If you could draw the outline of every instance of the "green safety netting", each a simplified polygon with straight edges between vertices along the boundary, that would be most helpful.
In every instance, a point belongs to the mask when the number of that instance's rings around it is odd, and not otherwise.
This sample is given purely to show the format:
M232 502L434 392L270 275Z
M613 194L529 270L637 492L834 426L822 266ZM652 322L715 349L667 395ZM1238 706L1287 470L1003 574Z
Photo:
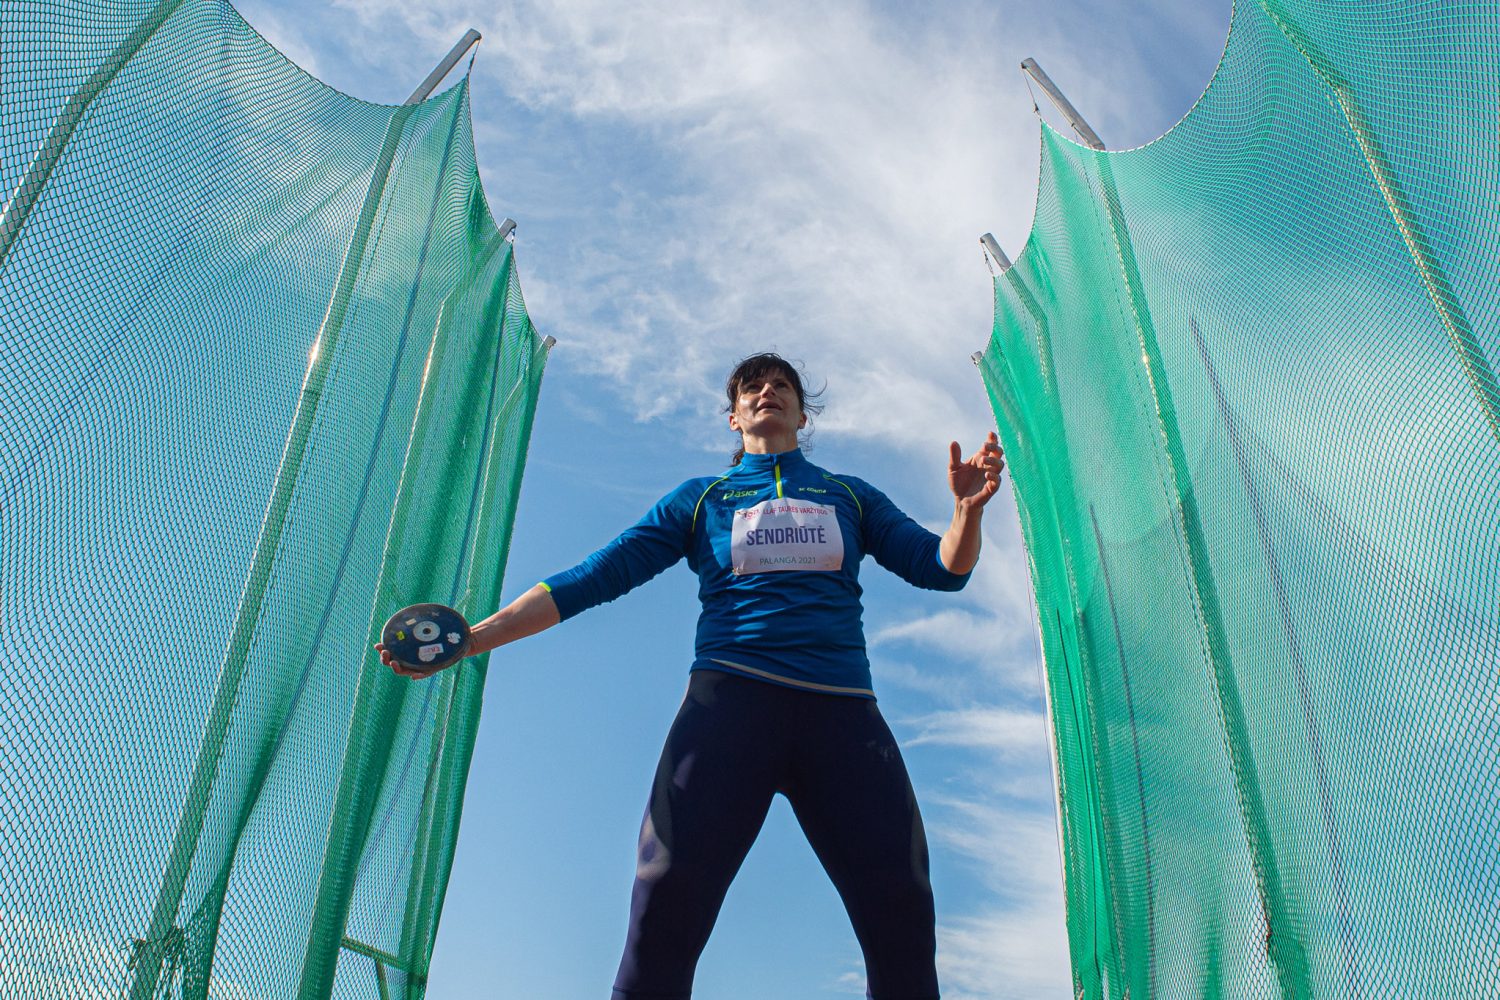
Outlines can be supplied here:
M1044 129L1040 193L1029 243L997 281L995 334L980 361L1014 475L1038 606L1060 803L1068 929L1077 994L1090 997L1488 997L1500 994L1500 390L1494 373L1500 352L1500 5L1449 0L1239 0L1222 64L1200 102L1167 135L1139 149L1101 153Z
M476 172L467 82L413 107L374 106L328 89L287 61L221 0L6 0L0 17L0 437L0 997L27 998L420 997L448 876L486 668L474 659L423 684L396 678L371 653L382 621L404 603L438 599L478 615L495 607L546 349L528 319L517 284L511 242L491 217Z

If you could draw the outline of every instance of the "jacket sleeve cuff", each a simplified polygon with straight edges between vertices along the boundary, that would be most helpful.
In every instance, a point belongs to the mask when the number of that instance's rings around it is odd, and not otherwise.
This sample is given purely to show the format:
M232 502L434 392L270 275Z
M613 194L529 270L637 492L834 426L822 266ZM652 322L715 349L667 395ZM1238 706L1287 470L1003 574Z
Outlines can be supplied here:
M571 580L569 570L550 576L538 584L551 595L559 613L559 621L566 621L587 609L588 604L579 592L580 588Z
M962 590L966 585L972 575L972 570L962 574L955 574L943 564L941 557L941 549L939 545L934 552L934 560L936 564L936 571L931 578L931 589L948 592L954 592Z

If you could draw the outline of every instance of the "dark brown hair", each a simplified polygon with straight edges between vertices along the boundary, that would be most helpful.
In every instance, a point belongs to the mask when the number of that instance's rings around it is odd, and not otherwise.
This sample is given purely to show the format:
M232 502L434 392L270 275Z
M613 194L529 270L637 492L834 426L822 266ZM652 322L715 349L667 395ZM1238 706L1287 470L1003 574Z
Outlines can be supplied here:
M797 396L800 408L809 418L807 433L811 434L810 417L822 412L823 406L815 400L822 395L823 389L808 394L798 367L775 353L766 352L746 357L739 362L726 380L725 389L727 401L725 412L732 414L741 388L745 383L764 379L773 374L783 375L792 385ZM745 452L741 446L733 453L731 465L738 465Z

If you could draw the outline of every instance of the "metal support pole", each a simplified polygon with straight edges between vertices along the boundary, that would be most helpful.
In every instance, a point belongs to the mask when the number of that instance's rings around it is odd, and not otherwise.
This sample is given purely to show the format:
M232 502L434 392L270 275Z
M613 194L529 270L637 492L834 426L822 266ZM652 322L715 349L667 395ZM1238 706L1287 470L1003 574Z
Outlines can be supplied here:
M1089 146L1097 150L1105 150L1105 145L1098 135L1083 118L1041 67L1033 57L1022 60L1021 67L1041 88L1053 104L1063 115L1070 125Z
M480 33L471 27L404 104L408 106L418 104L427 99L442 80L453 68L468 50L481 39Z
M1011 268L1012 263L991 233L985 233L980 238L981 243L1002 273Z
M510 218L506 218L500 226L498 235L499 239L503 240L509 237L516 227L516 222Z
M1012 267L1012 263L991 233L985 233L980 238L980 242L1002 274ZM984 352L976 351L971 354L970 359L976 367L981 366Z

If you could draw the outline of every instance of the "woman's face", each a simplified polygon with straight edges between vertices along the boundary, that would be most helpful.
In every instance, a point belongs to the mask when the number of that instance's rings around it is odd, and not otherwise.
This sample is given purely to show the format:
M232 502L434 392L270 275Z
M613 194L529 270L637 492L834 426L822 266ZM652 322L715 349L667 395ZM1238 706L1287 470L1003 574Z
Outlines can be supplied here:
M784 373L772 369L763 376L746 379L740 383L733 410L729 416L730 427L738 432L768 439L794 435L807 421L794 385Z

